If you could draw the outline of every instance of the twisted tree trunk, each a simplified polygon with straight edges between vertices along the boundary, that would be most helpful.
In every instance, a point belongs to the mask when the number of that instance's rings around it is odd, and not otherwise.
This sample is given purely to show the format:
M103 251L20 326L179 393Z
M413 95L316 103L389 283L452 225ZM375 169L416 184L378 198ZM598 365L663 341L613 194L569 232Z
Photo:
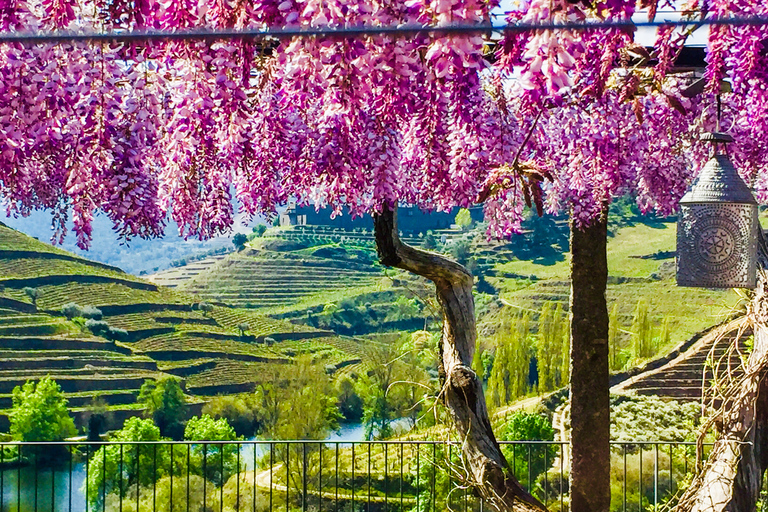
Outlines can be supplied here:
M608 334L609 322L606 299L607 273L607 216L603 215L601 219L582 229L575 227L571 221L571 283L570 306L571 360L570 393L571 421L571 444L570 503L572 512L608 512L610 505L610 401Z
M487 502L500 511L545 511L545 507L515 480L493 434L481 384L471 366L477 335L472 291L474 278L463 266L438 254L417 249L401 242L398 235L396 209L384 208L381 214L374 215L375 236L379 258L382 264L408 271L431 280L436 286L437 297L443 313L443 330L441 344L442 359L438 370L443 385L441 398L449 411L460 436L464 458L477 491Z
M721 424L719 436L701 473L697 475L678 503L676 512L751 512L755 510L761 487L763 475L768 467L768 376L768 250L764 236L759 233L758 258L761 267L758 273L758 284L749 314L754 334L753 350L745 365L743 378L737 381L732 388L724 393L726 397L721 406Z

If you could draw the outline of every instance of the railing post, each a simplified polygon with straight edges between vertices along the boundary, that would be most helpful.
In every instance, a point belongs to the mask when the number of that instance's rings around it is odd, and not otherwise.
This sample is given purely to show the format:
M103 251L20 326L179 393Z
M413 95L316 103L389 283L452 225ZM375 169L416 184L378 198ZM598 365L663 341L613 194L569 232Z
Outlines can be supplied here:
M302 503L302 511L305 512L307 511L307 448L307 443L306 441L302 443Z
M627 512L627 484L628 486L627 479L627 445L623 443L623 512Z
M658 442L654 446L655 450L654 451L654 511L658 506L658 479L659 465L659 461Z

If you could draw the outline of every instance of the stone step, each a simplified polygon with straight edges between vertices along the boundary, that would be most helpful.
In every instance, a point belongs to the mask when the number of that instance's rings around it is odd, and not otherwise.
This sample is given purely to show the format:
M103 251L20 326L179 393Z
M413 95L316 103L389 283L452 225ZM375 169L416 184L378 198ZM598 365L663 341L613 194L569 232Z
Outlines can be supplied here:
M700 399L701 395L701 387L688 387L666 388L645 387L643 388L635 388L634 390L637 394L644 395L654 395L662 397L677 398L683 398Z

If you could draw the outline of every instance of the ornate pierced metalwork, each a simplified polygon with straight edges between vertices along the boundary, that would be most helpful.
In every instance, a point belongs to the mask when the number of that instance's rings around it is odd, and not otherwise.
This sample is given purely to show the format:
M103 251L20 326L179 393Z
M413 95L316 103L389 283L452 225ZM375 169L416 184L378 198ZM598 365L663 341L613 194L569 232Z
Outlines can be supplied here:
M677 244L677 283L681 286L720 288L753 288L756 283L756 230L757 226L756 209L751 205L732 203L705 203L682 206L678 225Z
M740 177L726 155L716 155L707 162L699 177L685 196L680 200L681 210L678 223L677 246L677 285L684 286L718 288L755 288L756 282L757 204L750 190ZM730 136L723 134L707 134L703 139L718 143L730 142Z

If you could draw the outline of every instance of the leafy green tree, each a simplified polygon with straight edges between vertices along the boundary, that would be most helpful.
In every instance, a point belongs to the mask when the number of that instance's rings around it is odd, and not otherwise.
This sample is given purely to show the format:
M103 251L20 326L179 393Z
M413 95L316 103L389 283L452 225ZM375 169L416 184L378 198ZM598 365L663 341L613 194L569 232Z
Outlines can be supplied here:
M497 332L495 336L496 348L492 368L488 382L488 398L489 402L492 407L499 407L508 403L510 399L509 387L510 377L509 365L510 367L509 349L507 341ZM504 324L501 324L500 329L506 328Z
M267 229L267 226L263 224L259 224L252 229L252 231L255 235L259 237L263 236Z
M94 453L89 462L89 479L85 489L88 502L93 506L101 504L102 496L114 493L123 496L138 483L143 486L152 484L165 473L169 465L170 452L151 445L125 444L123 445L112 444L103 446ZM126 442L161 441L160 429L150 420L133 417L126 420L124 427L110 436L111 441Z
M464 237L457 239L453 239L445 248L449 255L462 265L466 263L472 254L471 245L470 241Z
M414 423L419 411L418 403L421 399L417 392L422 389L426 376L424 371L418 367L418 356L409 346L397 342L368 347L366 360L370 361L368 370L361 375L356 387L363 401L363 423L365 427L365 434L367 439L390 437L393 433L391 426L392 421L405 416L410 412ZM410 341L410 337L405 338Z
M112 341L119 341L123 342L128 341L129 335L128 331L124 329L115 327L109 326L104 333L103 336L108 339Z
M255 434L257 426L256 418L254 413L252 401L243 396L221 395L213 398L203 406L202 413L208 415L215 419L224 418L234 429L238 436L252 437Z
M23 386L14 388L12 398L12 409L10 415L10 432L13 439L17 441L31 442L38 441L61 441L78 433L67 407L67 401L63 394L59 385L51 378L46 376L36 383L28 380Z
M227 479L238 471L238 445L204 444L196 444L191 447L190 466L191 470L217 485L222 485ZM198 417L193 417L187 422L184 433L184 439L191 441L233 441L238 439L235 431L224 418L214 420L209 414Z
M232 242L235 247L237 251L242 251L245 247L248 240L246 235L241 233L237 233L232 237Z
M262 375L262 380L257 385L253 395L254 412L259 423L261 436L270 439L324 439L330 431L337 429L340 416L336 403L336 395L330 378L322 366L312 364L310 357L302 356L296 359L292 368L276 367L266 368ZM288 373L296 377L290 380L285 377Z
M532 445L515 447L505 444L502 449L510 465L514 467L514 473L519 481L523 483L535 481L538 476L548 469L548 465L552 463L559 450L554 445ZM515 412L504 426L500 433L500 439L507 441L554 441L554 431L548 418L539 414L520 412Z
M165 377L159 380L146 380L140 389L138 402L145 406L145 415L152 418L160 430L161 434L176 439L180 439L183 431L183 421L186 415L186 399L177 379L172 377Z
M85 323L85 327L95 335L105 335L110 327L107 322L102 320L97 320L90 318Z
M493 338L497 347L493 365L488 385L489 397L492 405L498 407L507 404L517 398L526 394L529 389L529 373L532 348L529 335L530 323L530 317L526 312L521 315L504 315L498 329Z
M402 295L397 297L393 304L393 310L389 317L393 320L405 320L410 319L419 314L420 311L418 299L414 298L408 298Z
M559 385L560 364L558 360L561 353L561 329L558 324L560 319L556 317L553 302L546 302L543 306L539 317L538 336L536 347L539 392L547 392L553 390Z
M356 422L362 419L363 413L363 401L357 392L355 383L350 377L345 375L336 380L336 388L339 412L343 417L345 422Z
M470 211L465 208L461 208L458 212L455 218L455 224L459 226L463 229L466 229L472 226L473 222Z

